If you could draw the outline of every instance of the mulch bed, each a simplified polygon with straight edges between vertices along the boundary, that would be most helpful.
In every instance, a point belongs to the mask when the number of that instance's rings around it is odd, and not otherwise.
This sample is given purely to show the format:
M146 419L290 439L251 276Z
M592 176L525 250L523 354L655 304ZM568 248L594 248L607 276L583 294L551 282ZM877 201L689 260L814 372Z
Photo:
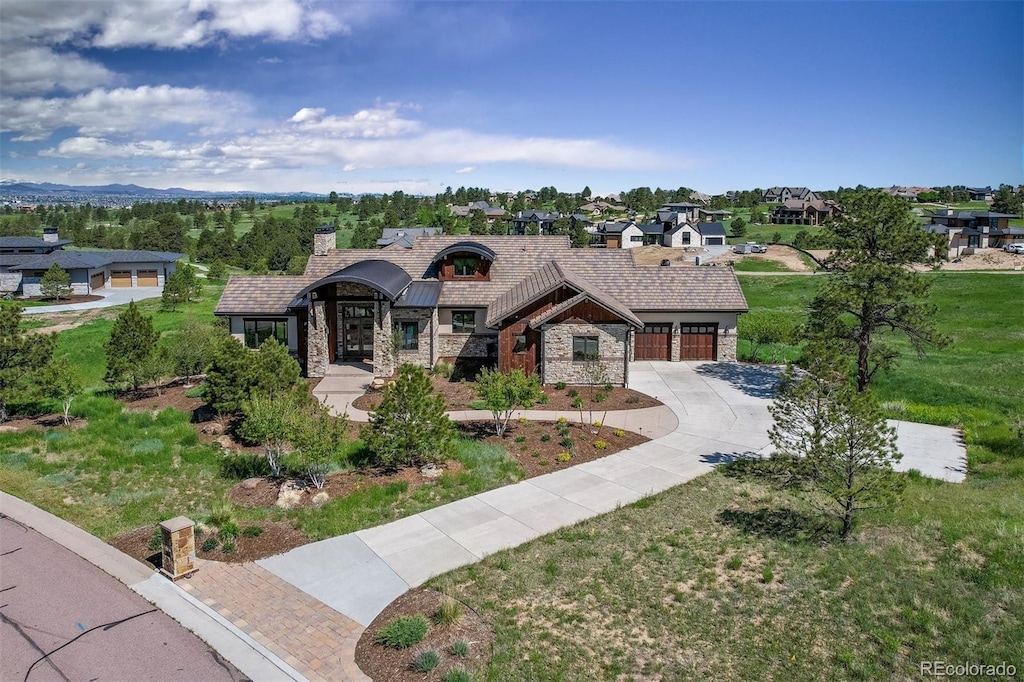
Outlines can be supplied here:
M57 414L42 414L44 415L25 416L14 419L10 419L0 424L0 432L20 431L35 428L49 429L54 428L66 428L74 430L87 426L87 420L72 416L68 425L64 424L63 415Z
M594 411L638 409L662 405L662 403L651 396L623 387L613 387L609 392L600 386L570 386L560 390L552 386L544 386L542 389L549 402L535 404L531 409L556 411L574 410L573 402L577 397L582 398L588 410L592 404ZM439 375L430 375L435 392L444 396L449 411L474 409L470 404L478 399L473 382L464 381L453 381ZM382 398L382 390L372 389L352 402L354 408L370 411L376 408ZM602 402L592 402L591 397L599 394L606 396Z
M493 421L460 422L455 425L466 436L505 448L518 462L530 478L598 459L648 441L649 438L627 431L620 431L621 435L615 435L617 430L607 427L599 428L588 424L582 428L578 421L565 423L573 444L569 447L563 444L557 422L528 421L524 423L513 419L503 439L495 435ZM558 457L567 451L572 456L567 460ZM600 441L607 445L603 449L594 445ZM600 415L595 411L595 419L600 419ZM590 415L585 410L584 420ZM545 435L549 436L549 440L544 440Z
M136 390L127 390L115 394L115 398L126 405L130 409L139 411L154 410L162 410L168 407L172 407L187 413L192 413L205 403L201 397L190 397L186 394L198 387L199 381L194 379L188 384L182 379L176 379L170 382L157 386L140 387Z
M205 551L201 549L204 539L211 535L216 535L216 530L210 529L210 533L203 533L202 528L197 526L196 537L196 551L199 558L226 562L241 563L267 557L287 551L308 543L309 539L303 532L294 528L288 523L272 521L252 521L239 524L242 530L249 527L257 527L262 530L258 535L250 536L241 533L234 539L235 547L234 552L224 553L220 542L213 551ZM160 550L150 549L150 543L157 525L141 527L120 535L110 540L109 544L138 560L151 564L156 568L160 567Z
M442 598L440 592L424 589L416 589L397 598L366 628L356 647L355 660L360 669L372 679L381 682L431 682L440 680L445 673L455 667L461 667L470 671L481 671L491 658L494 635L492 629L476 612L463 605L461 619L452 625L440 625L433 622L429 631L421 642L406 649L395 650L373 642L378 630L389 621L400 616L422 615L431 620ZM410 662L415 654L430 649L437 651L441 660L439 666L426 674L411 670ZM461 639L469 644L467 657L455 657L450 651L451 643Z

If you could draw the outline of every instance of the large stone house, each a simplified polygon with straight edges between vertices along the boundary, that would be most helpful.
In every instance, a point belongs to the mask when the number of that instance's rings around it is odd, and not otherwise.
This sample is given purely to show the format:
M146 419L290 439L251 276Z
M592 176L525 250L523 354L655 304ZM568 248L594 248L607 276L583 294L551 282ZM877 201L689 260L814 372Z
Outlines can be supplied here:
M828 218L837 216L840 211L835 201L818 199L809 201L794 199L789 199L772 211L770 215L771 224L790 225L803 225L822 226Z
M44 228L44 237L0 237L0 292L20 294L27 297L41 295L40 283L44 274L55 263L69 273L73 295L87 295L107 287L126 287L163 286L167 279L176 270L176 262L186 257L183 253L124 250L83 251L63 249L70 241L58 239L56 228Z
M1009 227L1009 221L1018 216L987 211L960 211L953 209L947 209L928 216L932 222L923 226L926 231L946 235L948 242L946 257L952 259L964 254L973 253L975 249L1000 248L1008 244L1024 242L1024 228Z
M334 229L325 225L316 232L314 252L302 276L235 276L230 279L214 313L229 319L231 333L250 348L272 336L288 346L310 377L323 377L336 362L370 362L376 376L390 376L399 363L411 362L429 368L441 360L495 365L504 372L516 368L539 375L544 383L582 383L596 361L612 383L625 384L630 360L730 360L735 358L737 317L748 307L733 271L723 268L637 266L630 251L603 249L573 249L565 236L434 236L417 238L411 248L379 250L334 249Z
M814 201L820 198L816 193L805 187L772 187L762 191L762 203L767 203L784 202L793 199L804 201Z

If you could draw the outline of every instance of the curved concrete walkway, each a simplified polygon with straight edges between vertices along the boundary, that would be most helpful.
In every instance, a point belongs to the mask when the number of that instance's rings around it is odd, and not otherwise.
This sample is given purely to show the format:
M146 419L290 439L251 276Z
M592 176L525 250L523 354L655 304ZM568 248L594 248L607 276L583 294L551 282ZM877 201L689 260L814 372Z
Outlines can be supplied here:
M395 597L433 577L484 557L685 482L737 457L769 453L768 430L773 422L767 410L781 369L732 363L637 362L630 366L630 387L661 399L666 407L609 414L606 421L636 431L644 421L657 420L643 430L655 440L607 457L487 492L386 524L303 546L256 563L366 627ZM906 452L902 467L952 481L963 480L966 467L965 451L954 429L899 423L898 446ZM524 410L523 415L531 419L554 419L559 413ZM453 418L487 418L488 412L453 413Z

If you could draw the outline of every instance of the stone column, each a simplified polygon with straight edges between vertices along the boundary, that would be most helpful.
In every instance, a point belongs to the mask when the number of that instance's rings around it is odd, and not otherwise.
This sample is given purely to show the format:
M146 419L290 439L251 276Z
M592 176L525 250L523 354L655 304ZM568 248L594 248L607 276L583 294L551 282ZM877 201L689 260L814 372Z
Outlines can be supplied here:
M717 360L722 361L736 361L737 357L737 336L736 329L723 328L719 330L717 342Z
M325 302L321 300L311 300L309 304L307 318L307 376L311 378L318 378L326 376L329 363L328 332L327 326L328 322Z
M677 322L673 322L671 328L671 344L670 361L679 361L681 349L681 323Z
M389 377L395 372L394 343L394 331L393 327L390 302L381 300L374 304L374 352L373 371L375 377Z
M173 580L183 577L195 571L195 553L194 522L182 515L159 524L162 535L162 564L161 573Z

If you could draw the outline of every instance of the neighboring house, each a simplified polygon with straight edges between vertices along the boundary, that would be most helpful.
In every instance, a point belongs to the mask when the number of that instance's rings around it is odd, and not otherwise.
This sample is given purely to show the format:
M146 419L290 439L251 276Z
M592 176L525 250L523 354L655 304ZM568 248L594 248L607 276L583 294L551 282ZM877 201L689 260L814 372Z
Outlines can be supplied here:
M932 191L930 188L913 186L892 186L882 191L892 196L908 199L911 201L917 201L919 193Z
M814 201L820 199L817 194L805 187L773 187L762 191L762 203L768 203L785 202L789 200L794 199L805 201Z
M433 236L441 233L441 227L432 227L417 226L409 228L384 228L382 231L382 237L375 243L382 248L392 247L397 248L412 248L413 242L416 237L425 236Z
M775 207L769 217L771 224L790 225L803 225L820 226L824 224L825 220L839 214L839 209L835 202L830 200L817 200L807 201L792 199L785 201L782 206Z
M947 258L956 258L967 249L1001 248L1007 244L1024 242L1024 228L1009 227L1009 221L1017 216L986 211L959 211L951 208L929 215L931 222L923 227L927 232L945 234L948 240Z
M967 188L968 193L971 201L979 201L994 202L994 193L991 187L986 187L984 188Z
M677 248L698 247L724 244L726 234L724 226L718 222L690 222L677 220L678 214L671 212L659 211L658 216L659 222L645 223L640 224L633 222L607 222L597 225L597 243L604 243L608 249L629 249L642 246L655 245Z
M585 213L597 217L609 213L623 213L626 211L625 207L612 204L601 200L590 202L579 207L578 212Z
M595 361L614 385L628 382L629 360L734 360L737 316L749 309L734 273L726 268L636 266L629 252L612 249L572 249L568 237L438 236L417 238L411 249L372 250L334 249L334 233L325 227L316 232L313 254L302 276L232 276L214 312L228 319L232 335L251 348L272 336L289 346L309 377L322 377L335 362L370 362L376 376L391 376L399 362L431 367L441 360L496 365L502 372L516 368L539 375L543 383L584 383Z
M44 233L44 239L25 237L0 237L0 291L7 293L19 293L28 297L41 295L40 282L46 271L55 263L69 273L73 294L86 295L106 287L162 286L175 270L177 261L184 258L186 254L135 250L110 250L96 251L64 250L64 246L71 242L56 239L56 231Z
M717 221L730 218L733 214L732 212L724 209L714 210L700 209L699 211L700 219L708 221Z
M482 201L476 201L464 206L450 205L449 208L452 215L458 217L469 217L475 211L483 211L488 223L492 223L496 220L504 219L507 215L505 209L498 207L492 207L488 202Z
M711 201L712 197L704 193L695 190L690 193L689 198L692 201L700 203L706 205Z
M509 233L515 235L527 235L533 232L543 235L550 234L556 220L561 217L561 213L536 209L519 212L510 222Z
M676 203L665 203L657 210L658 220L663 222L661 216L666 213L675 213L677 222L689 221L690 222L696 222L700 220L700 212L703 208L700 204L685 202L680 202Z

